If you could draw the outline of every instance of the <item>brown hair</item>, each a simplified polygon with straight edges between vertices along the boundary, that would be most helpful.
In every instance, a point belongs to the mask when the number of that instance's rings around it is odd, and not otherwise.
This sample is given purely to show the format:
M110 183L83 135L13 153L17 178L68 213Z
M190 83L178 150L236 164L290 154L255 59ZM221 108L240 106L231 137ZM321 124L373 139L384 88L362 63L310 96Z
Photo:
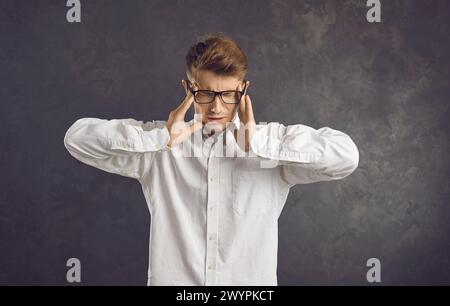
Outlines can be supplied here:
M186 56L187 74L189 78L195 78L195 73L200 70L204 70L211 71L219 75L226 76L235 76L241 79L244 79L248 68L247 58L245 54L233 39L224 35L225 34L219 32L217 33L207 34L199 39L194 45L190 47Z

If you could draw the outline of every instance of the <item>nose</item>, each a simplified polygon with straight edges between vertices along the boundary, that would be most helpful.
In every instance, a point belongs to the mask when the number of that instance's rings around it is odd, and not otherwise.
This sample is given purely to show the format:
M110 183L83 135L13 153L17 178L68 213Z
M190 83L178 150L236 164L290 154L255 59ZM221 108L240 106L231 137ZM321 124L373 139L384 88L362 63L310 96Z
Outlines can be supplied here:
M219 95L216 95L214 99L211 103L211 111L214 113L222 113L223 108L224 106Z

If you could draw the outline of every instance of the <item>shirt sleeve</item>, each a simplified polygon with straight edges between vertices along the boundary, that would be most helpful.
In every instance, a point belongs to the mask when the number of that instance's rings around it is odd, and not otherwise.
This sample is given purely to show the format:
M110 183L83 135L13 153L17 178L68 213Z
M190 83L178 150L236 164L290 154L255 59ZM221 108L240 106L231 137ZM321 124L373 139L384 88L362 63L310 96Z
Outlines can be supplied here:
M154 158L155 153L159 151L170 150L167 146L170 136L165 121L150 121L145 123L134 119L114 119L110 120L95 118L81 118L71 125L67 131L64 138L64 145L71 155L78 160L86 164L108 172L141 180Z
M354 142L347 134L329 127L323 127L317 130L311 127L301 124L284 126L283 124L272 122L266 125L257 125L257 129L252 139L251 144L252 151L258 156L271 160L276 160L275 165L281 167L281 175L283 180L291 187L297 184L304 184L322 181L326 181L342 179L349 175L358 167L359 159L359 152Z

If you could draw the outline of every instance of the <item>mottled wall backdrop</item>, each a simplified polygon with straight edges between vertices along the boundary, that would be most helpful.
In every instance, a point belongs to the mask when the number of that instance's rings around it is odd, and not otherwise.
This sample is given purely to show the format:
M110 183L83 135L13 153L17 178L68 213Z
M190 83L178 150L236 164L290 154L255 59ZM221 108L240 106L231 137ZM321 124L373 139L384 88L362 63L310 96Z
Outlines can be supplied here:
M413 0L382 1L382 23L367 23L365 0L265 1L154 1L96 0L82 1L81 23L67 23L65 1L0 0L0 139L1 177L0 200L0 284L66 284L67 258L78 257L82 264L82 284L145 284L148 259L148 232L151 221L139 183L131 179L113 175L82 164L71 157L63 145L64 133L80 117L153 119L166 120L169 112L181 102L184 94L179 82L184 76L184 55L197 36L210 32L221 31L235 38L249 56L252 101L257 121L277 121L286 124L302 123L317 128L328 126L348 133L360 149L360 167L345 180L294 186L279 221L279 285L333 285L366 284L366 260L374 256L381 261L382 284L450 284L449 130L450 68L450 2Z

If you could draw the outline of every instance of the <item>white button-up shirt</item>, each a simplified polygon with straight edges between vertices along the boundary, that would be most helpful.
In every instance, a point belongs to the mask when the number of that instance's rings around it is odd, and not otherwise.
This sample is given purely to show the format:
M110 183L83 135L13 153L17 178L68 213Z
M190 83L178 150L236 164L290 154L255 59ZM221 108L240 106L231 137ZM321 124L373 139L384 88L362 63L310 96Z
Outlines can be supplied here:
M301 124L285 126L279 123L258 124L248 153L241 151L232 134L232 129L241 126L237 113L234 121L223 131L205 139L201 128L182 143L171 148L166 147L170 137L166 125L166 121L154 120L145 123L134 119L113 119L83 118L76 121L68 130L64 139L65 146L72 156L84 163L105 171L137 179L141 184L151 217L148 276L148 285L277 285L278 220L291 187L297 184L303 184L341 179L349 175L358 167L360 153L351 138L343 132L327 127L317 129Z

